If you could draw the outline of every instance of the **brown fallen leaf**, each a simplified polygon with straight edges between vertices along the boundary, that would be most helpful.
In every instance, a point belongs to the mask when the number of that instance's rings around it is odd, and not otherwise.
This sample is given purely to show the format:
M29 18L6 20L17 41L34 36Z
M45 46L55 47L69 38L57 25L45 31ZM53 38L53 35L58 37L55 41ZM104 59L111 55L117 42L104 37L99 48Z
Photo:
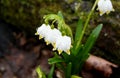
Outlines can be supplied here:
M112 72L112 67L117 68L118 66L108 61L96 56L92 55L90 55L90 56L85 63L84 66L82 73L83 78L109 78L113 71Z

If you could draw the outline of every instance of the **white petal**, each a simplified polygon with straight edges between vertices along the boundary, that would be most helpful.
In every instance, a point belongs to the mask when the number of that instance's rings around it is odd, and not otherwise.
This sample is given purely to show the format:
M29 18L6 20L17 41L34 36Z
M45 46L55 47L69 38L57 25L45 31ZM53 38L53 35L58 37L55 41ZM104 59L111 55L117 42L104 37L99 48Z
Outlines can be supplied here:
M102 14L106 13L108 14L110 11L114 11L112 4L110 0L99 0L98 3L98 10L100 11L100 15L104 15Z
M46 32L47 34L50 30L50 26L48 25L42 24L39 28L38 26L37 33L41 38L42 38L46 36Z
M56 28L52 29L46 34L45 41L47 41L52 44L55 44L56 41L59 36L61 36L61 32L57 29Z
M69 54L70 54L69 51L70 51L71 43L71 38L67 36L62 36L58 38L57 37L56 46L57 50L59 51L63 51Z

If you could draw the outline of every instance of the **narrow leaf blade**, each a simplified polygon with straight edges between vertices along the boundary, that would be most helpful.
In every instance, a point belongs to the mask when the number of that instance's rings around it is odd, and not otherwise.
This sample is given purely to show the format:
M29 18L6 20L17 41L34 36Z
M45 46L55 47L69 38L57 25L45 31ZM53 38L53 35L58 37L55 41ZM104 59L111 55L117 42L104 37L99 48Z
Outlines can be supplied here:
M55 65L53 64L50 71L48 75L48 78L53 78L54 68L55 70Z
M79 20L76 28L75 39L76 42L79 38L82 32L83 26L83 22L80 18Z
M55 57L48 59L48 63L51 64L60 63L58 62L63 62L65 61L61 58Z
M100 32L102 28L102 24L99 25L93 30L88 39L84 46L84 48L82 52L84 55L88 54L93 45L98 37Z
M84 63L87 59L89 57L89 53L95 42L99 35L102 28L102 24L101 24L97 26L92 32L88 38L86 42L83 46L83 47L79 52L77 55L78 62L80 62L80 64L78 65L81 65L77 67L80 67L80 71Z
M71 74L72 63L71 62L67 64L66 71L66 78L70 78Z
M38 73L38 78L46 78L45 74L43 73L39 66L36 68L37 75Z

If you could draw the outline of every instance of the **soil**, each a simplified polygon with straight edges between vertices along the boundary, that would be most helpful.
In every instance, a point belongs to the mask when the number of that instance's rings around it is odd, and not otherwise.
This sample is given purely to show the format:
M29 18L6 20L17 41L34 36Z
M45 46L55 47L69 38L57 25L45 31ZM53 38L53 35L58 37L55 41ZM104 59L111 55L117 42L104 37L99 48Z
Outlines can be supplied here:
M33 37L31 38L25 35L25 33L20 30L15 28L14 26L10 26L10 24L5 24L4 21L0 21L0 78L37 78L37 76L35 72L35 70L36 66L40 65L43 71L47 73L49 72L49 69L50 67L47 62L48 58L50 58L52 55L50 51L50 47L46 47L45 43L41 40L37 40L37 37ZM12 27L14 28L11 28Z

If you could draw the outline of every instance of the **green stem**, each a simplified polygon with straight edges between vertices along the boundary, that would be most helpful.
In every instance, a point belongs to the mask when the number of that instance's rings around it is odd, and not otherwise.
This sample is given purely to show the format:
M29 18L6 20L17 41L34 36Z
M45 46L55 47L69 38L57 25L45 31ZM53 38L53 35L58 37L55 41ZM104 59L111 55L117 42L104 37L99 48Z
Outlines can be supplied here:
M81 41L84 35L86 29L90 20L91 16L92 15L97 4L99 0L96 0L90 12L86 21L84 25L84 27L82 31L82 35L81 33L79 40L77 44L76 48L77 50L80 44L81 46Z

